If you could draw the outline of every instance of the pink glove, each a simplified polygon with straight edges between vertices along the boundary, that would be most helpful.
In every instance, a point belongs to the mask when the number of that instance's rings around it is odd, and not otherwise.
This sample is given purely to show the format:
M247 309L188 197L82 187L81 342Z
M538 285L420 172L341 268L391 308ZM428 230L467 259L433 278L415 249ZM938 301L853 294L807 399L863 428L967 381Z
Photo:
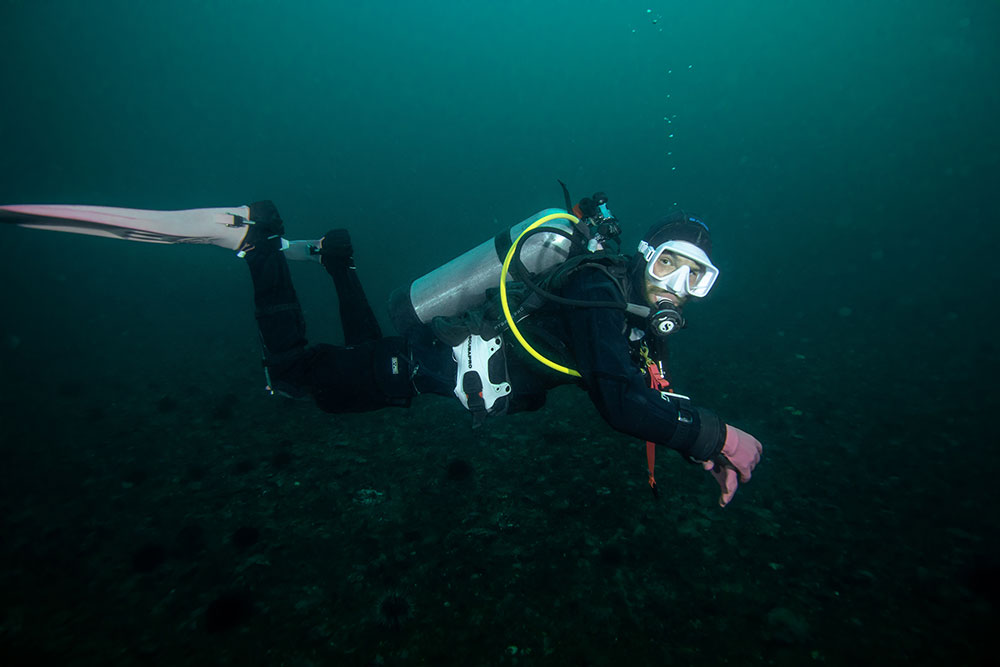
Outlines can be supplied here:
M762 449L761 443L751 435L739 429L727 424L727 434L725 442L720 454L714 461L707 461L703 463L704 469L710 472L719 484L721 491L719 505L724 508L732 499L738 487L737 478L740 483L745 483L750 480L752 472L760 460Z

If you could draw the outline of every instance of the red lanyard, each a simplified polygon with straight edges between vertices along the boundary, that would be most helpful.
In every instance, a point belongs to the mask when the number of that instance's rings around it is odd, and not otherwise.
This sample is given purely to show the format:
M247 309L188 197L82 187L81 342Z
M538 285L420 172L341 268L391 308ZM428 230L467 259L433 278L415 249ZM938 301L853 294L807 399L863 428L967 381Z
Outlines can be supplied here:
M667 390L669 386L669 381L664 378L660 368L657 363L650 361L647 367L651 388L661 392ZM647 440L646 447L648 474L648 482L655 497L658 497L658 490L654 475L655 463L655 443Z

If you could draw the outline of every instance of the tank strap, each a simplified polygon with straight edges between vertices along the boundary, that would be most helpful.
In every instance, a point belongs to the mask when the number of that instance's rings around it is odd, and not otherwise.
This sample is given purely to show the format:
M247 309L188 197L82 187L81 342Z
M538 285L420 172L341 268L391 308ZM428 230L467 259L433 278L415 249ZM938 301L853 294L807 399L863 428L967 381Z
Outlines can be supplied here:
M565 205L566 210L569 211L573 210L572 198L571 197L567 185L561 180L557 179L561 187L563 193Z
M511 247L513 244L513 240L511 239L509 230L504 230L496 235L494 238L494 245L498 261L502 264Z
M474 428L480 426L488 415L504 414L507 410L511 388L508 380L506 363L502 337L498 336L489 339L473 334L453 348L453 356L457 364L456 383L454 392L465 408L472 412Z

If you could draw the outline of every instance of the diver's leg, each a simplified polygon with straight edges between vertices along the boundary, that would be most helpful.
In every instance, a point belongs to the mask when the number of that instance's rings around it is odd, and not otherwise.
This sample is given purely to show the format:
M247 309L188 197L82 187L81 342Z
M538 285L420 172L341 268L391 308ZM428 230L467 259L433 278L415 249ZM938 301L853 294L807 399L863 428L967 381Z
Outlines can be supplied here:
M353 249L348 231L344 229L330 230L324 237L321 254L321 262L333 280L338 294L340 313L346 344L350 346L382 338L382 333L376 317L368 301L358 275L353 258Z
M256 316L264 351L264 363L272 389L296 397L311 395L322 410L329 412L361 412L391 406L407 407L415 391L412 381L414 366L406 341L401 338L373 338L357 341L348 348L322 344L307 347L304 318L294 289L280 238L283 228L277 210L268 202L253 212L255 224L241 246L254 283ZM355 283L366 306L359 282Z
M304 396L307 391L303 358L307 344L304 318L294 288L286 259L281 250L282 219L271 201L251 204L251 219L256 222L249 230L239 249L249 268L254 288L255 316L263 349L263 363L267 372L270 389L298 397Z

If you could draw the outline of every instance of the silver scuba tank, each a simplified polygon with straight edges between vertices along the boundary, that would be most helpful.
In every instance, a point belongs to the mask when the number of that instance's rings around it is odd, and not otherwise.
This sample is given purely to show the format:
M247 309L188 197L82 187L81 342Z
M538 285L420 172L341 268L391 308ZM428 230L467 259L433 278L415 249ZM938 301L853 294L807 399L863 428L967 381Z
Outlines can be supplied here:
M390 317L397 330L404 335L415 327L428 323L436 316L456 316L485 301L487 289L498 287L504 259L514 240L530 225L545 216L554 213L564 213L564 209L550 208L539 212L410 283L407 287L395 290L389 299ZM529 236L523 243L519 257L532 274L546 270L566 260L571 252L571 241L564 236L556 233L539 233ZM570 233L574 231L571 223L563 218L544 223L540 228L557 228Z

